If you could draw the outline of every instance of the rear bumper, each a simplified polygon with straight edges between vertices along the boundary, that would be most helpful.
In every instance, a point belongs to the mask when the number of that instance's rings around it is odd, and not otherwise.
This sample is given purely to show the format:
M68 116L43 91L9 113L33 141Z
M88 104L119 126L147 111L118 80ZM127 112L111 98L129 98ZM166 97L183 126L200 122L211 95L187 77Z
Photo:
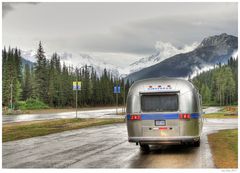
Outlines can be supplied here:
M192 142L200 140L200 136L181 136L177 137L129 137L128 140L130 142L136 142L148 144L162 144L167 143L165 144L171 143L169 144L174 143L179 143Z

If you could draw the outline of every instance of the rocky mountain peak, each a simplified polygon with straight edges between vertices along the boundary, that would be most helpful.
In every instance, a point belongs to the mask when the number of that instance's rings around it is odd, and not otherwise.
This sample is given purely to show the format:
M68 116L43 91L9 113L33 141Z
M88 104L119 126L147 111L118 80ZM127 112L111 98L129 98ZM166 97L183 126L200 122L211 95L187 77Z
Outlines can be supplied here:
M204 47L214 46L221 45L226 45L232 42L232 40L236 39L236 37L231 35L225 34L227 33L221 33L223 34L211 36L203 39L203 40L199 46L198 46L199 48Z

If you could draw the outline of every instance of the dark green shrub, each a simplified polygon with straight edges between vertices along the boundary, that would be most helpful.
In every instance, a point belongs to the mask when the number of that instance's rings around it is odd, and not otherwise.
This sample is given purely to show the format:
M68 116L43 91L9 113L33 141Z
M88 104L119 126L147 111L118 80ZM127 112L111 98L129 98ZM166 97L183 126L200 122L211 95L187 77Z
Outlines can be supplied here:
M46 109L50 107L41 101L37 99L27 99L26 101L22 101L18 102L18 108L20 108L22 110L26 110L41 109Z

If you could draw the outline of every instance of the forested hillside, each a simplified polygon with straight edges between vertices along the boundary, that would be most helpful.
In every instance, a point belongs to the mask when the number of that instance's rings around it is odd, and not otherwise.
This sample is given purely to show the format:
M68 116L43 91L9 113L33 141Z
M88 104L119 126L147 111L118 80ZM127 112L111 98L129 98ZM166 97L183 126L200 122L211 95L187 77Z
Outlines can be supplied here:
M115 78L105 69L102 75L98 77L95 70L86 66L82 68L80 67L67 66L64 64L61 65L59 56L56 52L52 55L51 59L47 59L45 55L44 50L40 41L36 56L36 62L32 69L28 64L22 65L20 50L9 48L7 51L5 47L2 51L2 57L3 63L2 74L3 78L2 89L3 100L2 104L9 107L11 99L11 86L12 88L12 99L14 107L16 108L19 102L23 101L36 100L42 102L51 107L75 107L76 91L73 90L73 81L80 80L82 83L81 91L78 91L78 102L79 106L107 105L111 105L115 104L115 96L113 92L113 86L119 84L121 87L121 93L118 98L119 105L123 103L124 80ZM125 96L129 88L129 84L127 81L125 88Z
M193 84L199 89L201 96L202 94L203 104L206 105L221 105L219 106L237 104L238 100L238 58L235 59L231 57L228 61L228 63L224 65L219 64L215 66L215 68L209 71L199 74L194 78L192 80Z

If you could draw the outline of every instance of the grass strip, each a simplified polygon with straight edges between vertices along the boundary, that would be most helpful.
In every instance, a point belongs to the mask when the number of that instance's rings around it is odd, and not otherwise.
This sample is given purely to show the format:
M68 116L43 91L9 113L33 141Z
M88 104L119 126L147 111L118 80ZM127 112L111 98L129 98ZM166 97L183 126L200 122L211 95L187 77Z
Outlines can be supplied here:
M237 168L238 166L238 129L235 129L231 130L222 130L217 133L211 134L208 135L208 141L210 145L212 154L213 156L214 163L217 168Z
M3 142L18 140L28 138L39 136L42 136L54 133L62 132L64 131L78 129L87 127L96 126L115 123L123 123L125 119L119 118L98 119L91 118L89 119L65 119L51 120L37 121L25 122L17 123L3 124L3 133L2 138Z

